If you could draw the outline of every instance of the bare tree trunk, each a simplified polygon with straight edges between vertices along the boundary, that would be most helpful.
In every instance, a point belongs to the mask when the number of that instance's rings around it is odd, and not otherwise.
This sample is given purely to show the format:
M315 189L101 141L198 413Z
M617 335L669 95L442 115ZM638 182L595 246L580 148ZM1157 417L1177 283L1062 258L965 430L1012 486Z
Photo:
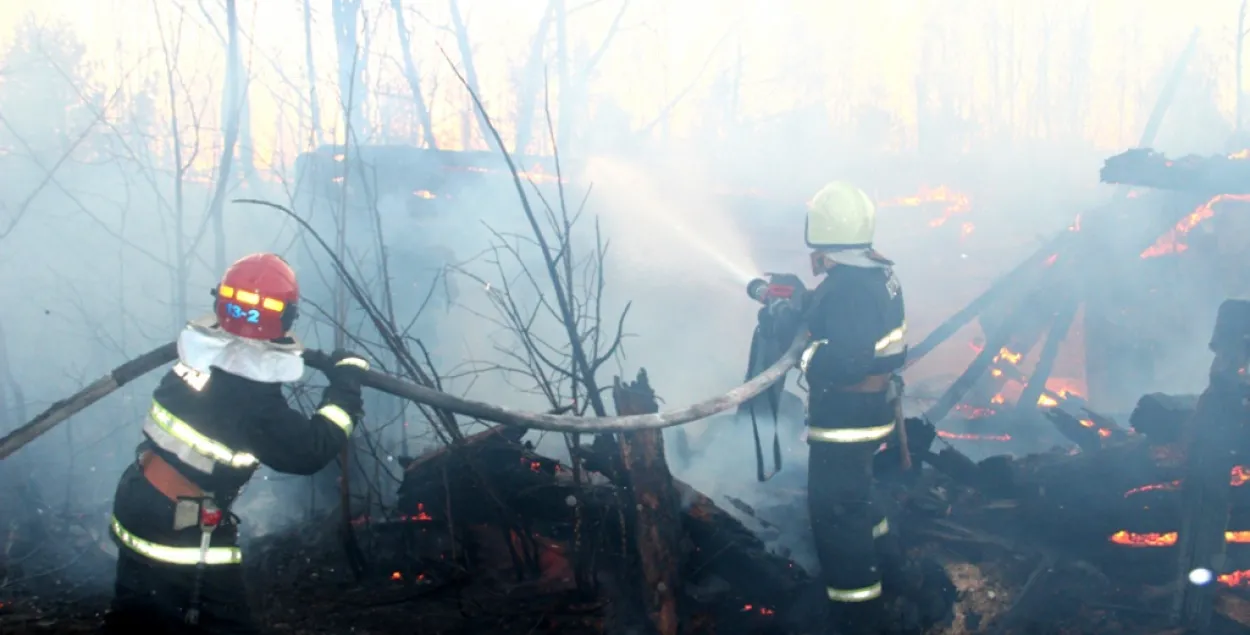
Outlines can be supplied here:
M1050 83L1049 70L1049 59L1052 54L1050 47L1052 26L1049 15L1045 15L1041 27L1041 46L1038 53L1037 70L1037 84L1034 95L1035 123L1035 134L1040 138L1051 133L1051 120L1049 87Z
M621 465L632 496L634 541L642 576L640 592L642 603L657 635L678 635L678 606L682 533L680 499L665 458L663 435L660 429L620 434ZM618 376L614 382L613 397L618 415L649 414L660 410L644 369L638 373L636 382L623 383Z
M233 156L238 137L239 129L238 108L221 113L224 119L223 146L218 169L217 181L208 212L212 221L214 234L214 266L218 273L224 271L226 266L224 220L224 203L232 171ZM227 54L226 85L230 86L238 82L234 75L239 67L239 34L236 4L235 0L226 0L227 20Z
M544 69L544 53L547 36L556 7L557 0L550 0L542 18L531 40L529 56L524 67L517 96L518 101L513 152L520 155L526 154L533 135L533 120L541 81L545 78Z
M1237 26L1237 36L1235 50L1235 91L1236 99L1234 128L1237 133L1241 131L1244 118L1243 79L1243 67L1244 41L1247 34L1245 26L1247 7L1250 0L1243 0L1239 8Z
M365 95L364 72L366 61L360 54L360 48L358 40L358 26L362 0L333 0L333 12L337 46L340 101L343 107L344 121L348 129L344 142L349 142L353 136L356 140L369 138L368 124L364 114L364 99Z
M411 34L406 25L403 13L402 0L391 0L391 5L395 14L397 30L402 50L406 79L412 93L414 105L423 129L423 137L425 145L428 149L437 149L437 144L433 130L432 118L422 92L419 72L415 64L412 54Z
M558 100L558 113L556 143L562 152L568 154L570 147L569 133L572 120L573 88L570 84L568 37L567 30L567 9L565 0L555 0L557 51L557 79L559 87Z
M470 91L482 99L486 97L481 93L470 40L460 9L458 0L449 0L449 8L459 51L464 69L464 77ZM498 144L489 130L489 126L484 113L477 108L472 108L476 116L480 134L490 150L495 151L499 150Z
M306 68L307 74L310 106L311 126L311 134L313 143L318 146L324 143L323 131L317 85L312 37L311 0L304 0L304 25Z
M235 54L234 59L235 68L226 77L234 77L223 93L224 98L223 108L236 111L239 129L238 142L238 156L241 175L248 182L254 182L256 178L255 153L252 133L249 88L250 82L250 73L245 73L240 55Z
M171 139L175 168L174 195L174 293L175 305L174 309L175 329L182 329L187 323L187 288L189 284L187 266L190 260L185 244L185 226L184 184L185 170L179 124L177 101L177 88L174 78L175 61L171 57L163 37L162 46L165 52L166 78L169 97Z

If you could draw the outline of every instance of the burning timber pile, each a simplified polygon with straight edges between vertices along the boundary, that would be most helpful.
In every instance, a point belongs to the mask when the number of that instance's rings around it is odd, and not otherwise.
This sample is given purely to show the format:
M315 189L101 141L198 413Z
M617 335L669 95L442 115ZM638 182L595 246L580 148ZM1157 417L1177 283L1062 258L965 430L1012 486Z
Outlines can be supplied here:
M808 571L770 550L744 523L766 527L772 510L755 510L730 500L733 513L669 476L659 433L627 433L577 454L571 467L533 453L521 428L495 428L435 453L404 462L398 509L384 518L358 517L348 528L329 521L252 544L249 561L263 619L274 629L294 633L475 632L674 633L758 633L810 633L821 599ZM1181 448L1200 416L1199 397L1148 394L1125 423L1093 411L1066 381L1051 376L1055 357L1079 307L1091 300L1082 288L1065 283L1078 271L1090 271L1088 234L1076 224L1000 284L1014 293L999 292L956 318L979 317L985 336L970 367L917 418L907 420L909 452L928 468L901 473L896 448L881 452L876 471L888 506L912 558L940 562L959 589L953 622L929 631L948 634L989 632L1160 633L1170 617L1157 607L1174 594L1178 559L1192 515L1184 497L1194 473ZM1215 579L1217 626L1250 627L1250 552L1250 462L1219 467L1230 523L1218 533L1234 567ZM942 434L929 422L986 412L976 420L1017 438L1053 429L1070 447L1019 458L1001 454L976 462L951 447L936 447ZM22 604L0 607L2 632L65 632L66 622L35 614ZM920 623L934 617L946 596L910 596L897 584L888 593ZM654 397L643 379L614 392L621 414L652 411ZM1244 434L1223 449L1245 457ZM1021 359L1036 348L1038 360L1026 371ZM1150 237L1133 256L1149 252L1157 238ZM800 494L777 508L803 506ZM928 339L916 347L921 354L936 345ZM6 576L13 561L6 546Z

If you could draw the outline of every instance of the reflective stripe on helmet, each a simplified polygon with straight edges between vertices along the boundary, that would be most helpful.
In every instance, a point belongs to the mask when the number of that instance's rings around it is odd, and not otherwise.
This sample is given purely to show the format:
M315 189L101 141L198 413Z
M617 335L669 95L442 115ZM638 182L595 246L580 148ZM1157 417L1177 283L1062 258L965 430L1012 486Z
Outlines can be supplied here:
M158 447L177 456L184 463L202 472L211 474L215 463L219 463L234 468L243 469L255 467L260 462L252 454L244 452L236 452L224 445L202 434L189 424L175 416L154 400L147 420L144 425L144 431Z
M881 596L882 592L882 586L880 581L869 586L856 589L838 589L831 587L827 587L827 595L830 600L836 602L850 603L867 601L875 599Z
M879 538L889 533L889 527L888 518L883 518L878 524L873 527L872 532L873 539Z
M317 414L327 419L339 427L350 436L354 424L351 416L340 406L333 404L328 404L318 410Z
M144 540L131 533L123 527L115 516L111 521L111 530L122 544L139 554L153 560L170 564L195 566L200 562L201 550L197 547L177 547L162 545ZM217 565L240 564L242 560L241 550L236 547L210 547L204 554L206 565Z
M895 423L891 422L884 425L867 428L822 428L810 427L807 435L809 443L814 441L838 443L857 443L876 442L890 435L895 427Z
M887 357L903 353L906 347L906 335L907 329L905 322L897 328L893 330L876 342L874 349L875 357Z

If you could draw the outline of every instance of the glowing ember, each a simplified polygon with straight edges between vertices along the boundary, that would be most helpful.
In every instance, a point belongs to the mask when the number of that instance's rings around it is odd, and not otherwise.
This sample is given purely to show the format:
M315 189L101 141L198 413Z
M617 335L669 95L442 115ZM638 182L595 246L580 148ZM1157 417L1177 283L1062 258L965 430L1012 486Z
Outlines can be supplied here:
M1175 480L1168 483L1151 484L1135 488L1128 491L1124 494L1125 498L1140 493L1150 491L1169 491L1177 489L1181 486L1182 480ZM1250 468L1242 465L1237 465L1232 468L1230 472L1230 485L1234 487L1239 487L1244 485L1250 481Z
M995 415L996 411L990 408L980 408L964 404L959 404L955 406L954 410L962 415L966 420L973 420L987 417Z
M410 515L401 515L389 520L392 522L410 523L423 522L429 522L433 520L433 517L425 511L424 503L418 503L417 513ZM372 520L370 516L366 515L351 520L352 524L358 526L369 524Z
M1187 247L1183 241L1183 237L1191 230L1203 221L1214 216L1213 206L1225 202L1250 202L1250 195L1240 194L1220 194L1201 205L1175 225L1175 227L1140 254L1140 258L1145 259L1186 251Z
M1178 489L1182 483L1179 479L1168 483L1151 484L1135 488L1125 492L1124 497L1127 498L1133 495L1150 491L1170 491Z
M1227 586L1250 586L1250 570L1242 570L1240 571L1235 571L1229 574L1221 575L1217 578L1218 582Z
M947 439L966 440L996 441L1003 442L1012 440L1010 435L984 435L968 433L957 433L940 430L936 432L939 437Z
M1037 404L1040 407L1044 407L1048 408L1057 406L1059 402L1051 397L1044 394L1039 397Z
M1174 546L1178 539L1178 532L1156 533L1135 533L1122 530L1113 534L1110 538L1111 542L1118 545L1133 547L1167 547ZM1250 531L1227 531L1225 535L1226 542L1238 544L1250 544Z
M390 579L394 581L401 581L403 578L401 573L397 571L395 571L390 575Z
M1006 346L1000 349L999 354L994 358L993 362L1006 361L1013 365L1018 364L1021 360L1024 354L1011 351Z

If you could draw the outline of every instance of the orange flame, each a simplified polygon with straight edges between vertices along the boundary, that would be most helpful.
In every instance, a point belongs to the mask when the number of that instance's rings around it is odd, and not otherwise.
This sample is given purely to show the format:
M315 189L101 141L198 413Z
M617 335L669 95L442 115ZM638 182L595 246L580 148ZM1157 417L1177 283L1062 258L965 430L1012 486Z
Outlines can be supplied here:
M1227 158L1234 160L1244 160L1250 158L1250 149L1243 149L1239 151L1228 155Z
M1220 194L1201 205L1175 225L1173 229L1158 239L1155 243L1140 254L1140 258L1145 259L1186 251L1187 247L1183 241L1183 237L1191 230L1205 220L1214 216L1213 206L1227 201L1242 202L1250 202L1250 195L1242 194Z
M954 191L943 184L935 188L922 186L917 195L893 199L880 203L879 207L918 207L933 203L939 203L944 204L942 215L929 221L930 227L938 227L946 223L952 216L966 212L970 209L970 200L968 196ZM974 230L974 226L970 223L962 223L961 228L961 235L966 236Z
M1234 587L1239 586L1250 586L1250 570L1242 570L1218 576L1217 581L1221 584Z
M1006 347L1002 347L998 355L992 360L995 362L1006 361L1012 364L1018 364L1021 360L1024 354L1014 352Z

